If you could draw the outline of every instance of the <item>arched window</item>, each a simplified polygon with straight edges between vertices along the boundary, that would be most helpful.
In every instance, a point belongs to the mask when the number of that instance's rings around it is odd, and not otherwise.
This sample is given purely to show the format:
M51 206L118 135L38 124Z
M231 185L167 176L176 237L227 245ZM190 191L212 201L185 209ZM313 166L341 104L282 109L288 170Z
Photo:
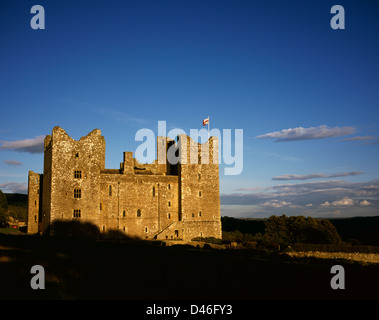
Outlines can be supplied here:
M126 215L126 210L123 210L123 216L125 219Z
M141 217L141 211L139 208L137 211L137 217Z
M113 186L109 185L109 196L112 196L112 187Z

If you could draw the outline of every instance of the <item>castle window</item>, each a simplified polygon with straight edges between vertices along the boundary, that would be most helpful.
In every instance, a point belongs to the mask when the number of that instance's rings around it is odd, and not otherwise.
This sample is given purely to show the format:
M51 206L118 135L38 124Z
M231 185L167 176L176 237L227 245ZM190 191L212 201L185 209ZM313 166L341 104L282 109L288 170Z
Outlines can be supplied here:
M123 230L125 233L126 228L124 225Z
M79 158L79 152L76 152L75 154L75 158Z
M199 182L201 179L201 174L199 172L198 177Z
M73 217L76 218L80 218L81 216L81 210L79 209L74 209L73 212Z
M102 203L100 203L100 210L102 210Z
M155 197L155 186L153 186L153 192L152 190L153 194L153 197Z
M141 217L141 211L139 208L137 211L137 217Z
M37 215L35 215L35 222L37 222Z
M199 192L199 197L203 196L202 195L202 192L200 190Z
M75 170L74 173L74 178L77 179L81 179L82 177L82 172L77 170Z
M195 215L196 214L192 213L192 217L195 217Z
M171 207L171 201L168 201L168 206Z
M170 191L171 187L171 184L168 184L168 188Z
M109 196L112 196L112 187L113 186L109 185Z
M74 189L74 198L81 198L81 189Z
M126 210L123 210L123 216L125 219L126 215Z
M145 232L148 232L148 230L149 229L145 228Z
M202 214L200 210L199 212L199 217L201 217L201 213Z
M35 201L35 207L37 204L35 199Z
M168 219L171 219L171 215L172 214L168 213Z

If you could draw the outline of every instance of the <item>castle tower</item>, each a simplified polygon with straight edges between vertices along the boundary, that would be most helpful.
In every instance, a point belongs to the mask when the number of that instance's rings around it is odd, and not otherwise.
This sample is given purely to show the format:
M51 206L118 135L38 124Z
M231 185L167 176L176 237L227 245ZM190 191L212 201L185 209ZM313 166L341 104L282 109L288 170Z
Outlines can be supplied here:
M196 237L212 237L221 238L220 202L219 187L218 141L217 137L212 137L205 143L199 144L186 135L180 135L178 140L180 161L178 165L179 179L179 214L184 226L184 238L189 239Z
M54 127L52 135L45 138L45 149L43 191L42 220L45 233L55 220L71 220L74 218L81 218L81 221L89 220L96 223L99 215L99 183L100 171L105 167L105 141L100 130L96 129L84 137L77 141L68 136L66 132L60 127Z
M28 208L27 233L36 234L39 230L39 224L41 221L41 208L40 206L42 197L40 197L42 184L42 178L41 180L42 175L32 172L34 171L29 171L28 182Z

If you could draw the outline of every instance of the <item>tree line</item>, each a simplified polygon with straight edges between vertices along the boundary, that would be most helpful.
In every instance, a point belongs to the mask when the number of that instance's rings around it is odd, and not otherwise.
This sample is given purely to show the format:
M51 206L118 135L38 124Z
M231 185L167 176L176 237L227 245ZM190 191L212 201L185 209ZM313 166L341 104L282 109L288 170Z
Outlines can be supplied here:
M289 216L284 215L280 216L272 216L263 221L263 232L259 232L255 234L243 233L239 230L227 231L226 232L223 225L223 240L230 241L246 242L247 241L255 241L263 245L271 245L275 244L283 246L290 246L298 243L321 244L339 244L341 240L336 228L329 220L323 219L318 219L310 217L298 216ZM223 219L223 224L233 222L232 218Z

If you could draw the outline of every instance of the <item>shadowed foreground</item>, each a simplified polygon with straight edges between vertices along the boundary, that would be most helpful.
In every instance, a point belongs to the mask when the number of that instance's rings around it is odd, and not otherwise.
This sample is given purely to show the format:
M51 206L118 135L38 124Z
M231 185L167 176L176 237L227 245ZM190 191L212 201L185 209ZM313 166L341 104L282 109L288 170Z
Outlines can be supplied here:
M0 299L7 299L379 299L379 265L362 265L341 260L324 260L312 258L297 259L282 255L254 250L230 250L198 249L187 246L176 246L168 247L160 246L160 242L139 241L125 238L116 240L94 240L70 238L29 236L0 235ZM329 271L334 264L341 264L345 267L346 290L331 290L330 283L332 276ZM31 290L30 281L33 276L30 272L31 267L38 264L44 267L46 275L46 290Z

